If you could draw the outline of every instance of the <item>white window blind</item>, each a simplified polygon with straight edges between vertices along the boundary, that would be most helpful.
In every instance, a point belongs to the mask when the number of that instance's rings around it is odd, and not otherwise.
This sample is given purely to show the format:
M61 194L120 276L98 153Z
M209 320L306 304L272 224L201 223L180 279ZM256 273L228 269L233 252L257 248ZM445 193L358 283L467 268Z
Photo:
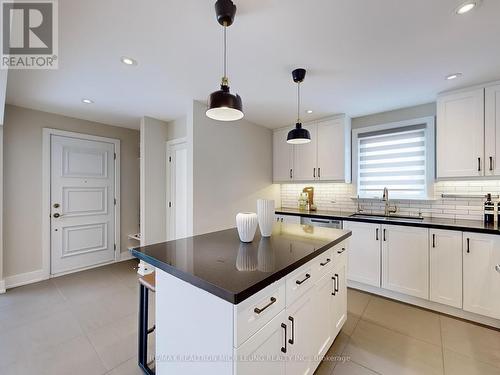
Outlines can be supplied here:
M423 124L363 133L358 134L358 192L361 197L369 198L374 197L380 198L385 186L389 189L390 197L402 199L425 198L427 194L426 136L427 126Z

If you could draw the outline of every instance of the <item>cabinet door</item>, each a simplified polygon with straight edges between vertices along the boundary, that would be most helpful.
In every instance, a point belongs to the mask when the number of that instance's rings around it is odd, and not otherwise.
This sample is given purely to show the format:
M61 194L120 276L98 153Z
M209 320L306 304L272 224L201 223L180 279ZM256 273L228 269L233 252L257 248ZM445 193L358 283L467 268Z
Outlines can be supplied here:
M487 316L498 319L500 318L500 236L463 232L463 239L463 309L467 311Z
M235 349L235 356L237 360L234 365L234 374L239 375L272 374L285 375L286 366L282 351L285 347L285 342L288 338L282 325L285 324L285 311L283 311L275 317L260 330L237 349Z
M349 123L345 117L334 119L318 123L317 128L317 145L318 149L317 153L318 157L317 165L318 169L317 174L319 180L326 181L341 181L350 182L350 128Z
M496 86L487 87L485 93L485 156L486 160L485 175L493 175L497 176L500 175L500 167L497 161L497 157L500 157L500 85L494 85Z
M437 177L464 177L483 176L485 167L484 156L484 88L464 92L441 95L437 101L437 134L436 145Z
M273 132L273 181L288 181L292 180L293 172L293 145L291 145L286 142L288 132L292 129L287 127L287 129L283 129Z
M338 258L338 262L333 271L334 291L331 296L333 315L332 314L333 320L332 324L333 334L332 332L333 340L337 336L347 319L347 296L346 273L346 260L347 256L345 253Z
M462 232L455 231L431 229L429 232L430 250L430 300L458 308L462 308Z
M311 136L311 142L300 145L294 145L293 179L299 181L317 180L317 168L317 127L314 123L309 125L302 126L309 131Z
M350 247L348 255L348 261L347 278L350 280L378 287L381 287L381 247L380 242L381 230L380 225L367 223L344 221L344 228L352 231L352 235L350 238Z
M382 287L386 289L425 299L429 299L429 260L428 237L428 229L405 226L382 225Z
M288 349L287 354L292 358L286 362L286 375L303 375L312 374L313 361L310 360L314 354L315 350L311 344L314 340L313 331L311 328L312 323L316 318L317 311L314 310L314 288L311 288L308 292L301 297L289 307L286 310L286 316L288 320L289 334Z
M334 331L333 326L334 306L332 302L332 294L334 291L332 272L329 272L319 280L315 286L314 294L314 304L315 318L311 322L311 327L313 332L311 345L314 350L313 355L318 358L326 353L333 340L333 336L332 335Z

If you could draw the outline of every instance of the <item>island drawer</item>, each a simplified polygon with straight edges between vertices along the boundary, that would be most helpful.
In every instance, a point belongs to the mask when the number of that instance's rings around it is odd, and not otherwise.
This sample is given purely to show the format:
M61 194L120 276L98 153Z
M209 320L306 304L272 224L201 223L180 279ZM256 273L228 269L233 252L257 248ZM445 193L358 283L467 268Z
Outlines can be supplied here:
M316 260L320 258L314 258L313 260L307 263L286 277L286 306L290 306L295 301L314 286L314 284L318 279L318 271L316 265Z
M285 308L285 283L283 278L267 287L253 296L247 299L239 304L234 306L234 318L235 322L234 341L234 347L237 348L255 333L263 327L277 315L281 311Z
M331 268L335 262L334 248L330 249L314 259L313 259L315 275L315 281L321 279Z

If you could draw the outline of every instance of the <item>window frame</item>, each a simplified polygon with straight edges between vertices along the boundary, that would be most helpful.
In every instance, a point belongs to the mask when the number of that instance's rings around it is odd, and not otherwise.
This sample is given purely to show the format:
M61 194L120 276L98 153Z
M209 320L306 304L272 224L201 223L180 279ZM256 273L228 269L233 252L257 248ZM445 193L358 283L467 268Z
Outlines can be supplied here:
M359 135L362 134L377 131L388 130L410 126L421 125L425 125L426 159L426 172L425 176L426 180L425 189L425 193L423 197L415 197L395 198L390 200L431 200L434 198L433 193L433 188L436 176L435 175L436 165L435 154L435 116L425 117L370 126L353 129L352 134L351 146L352 152L352 182L356 187L356 194L359 195L358 173L359 153ZM360 196L360 199L381 199L381 197L372 197ZM389 191L389 197L391 197L390 190Z

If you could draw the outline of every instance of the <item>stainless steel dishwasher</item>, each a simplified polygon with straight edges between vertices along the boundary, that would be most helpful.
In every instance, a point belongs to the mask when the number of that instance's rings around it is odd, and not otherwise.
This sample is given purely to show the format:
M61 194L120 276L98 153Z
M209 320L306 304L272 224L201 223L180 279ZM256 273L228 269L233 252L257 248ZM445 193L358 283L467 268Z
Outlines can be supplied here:
M342 221L340 220L326 219L319 218L301 217L301 224L306 225L318 226L323 227L328 227L333 228L342 229Z

